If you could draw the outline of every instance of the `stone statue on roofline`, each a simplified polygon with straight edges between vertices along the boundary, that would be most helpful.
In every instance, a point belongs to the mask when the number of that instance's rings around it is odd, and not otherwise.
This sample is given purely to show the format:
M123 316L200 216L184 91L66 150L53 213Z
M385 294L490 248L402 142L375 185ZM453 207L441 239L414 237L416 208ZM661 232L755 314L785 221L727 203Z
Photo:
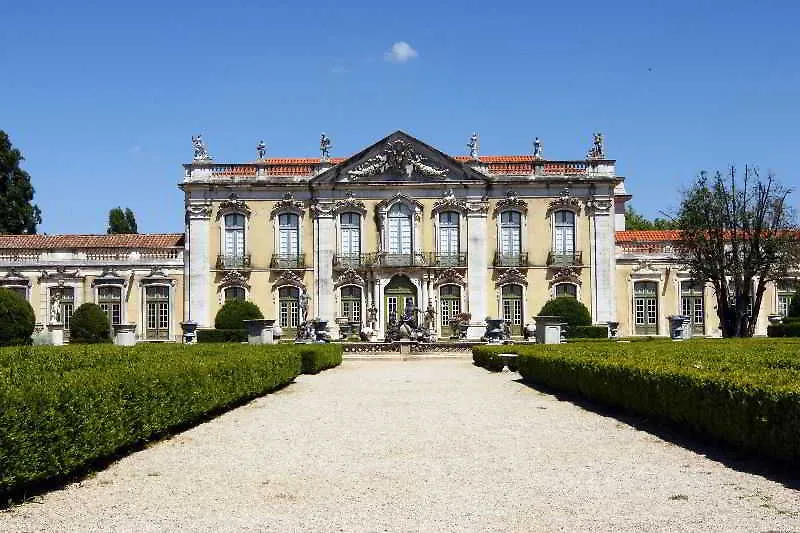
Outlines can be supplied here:
M533 144L533 157L539 159L543 158L543 145L541 140L537 137L536 137Z
M471 159L475 160L479 160L479 137L477 133L473 133L471 137L467 146L469 150L469 155Z
M588 158L593 159L603 159L605 156L603 135L599 132L595 132L593 135L593 144L588 154Z
M196 136L192 136L192 141L194 153L194 160L199 161L207 161L212 159L208 153L207 149L201 135L200 134Z
M266 145L263 140L260 140L256 147L257 151L258 160L262 160L265 158L266 152Z
M332 146L331 139L324 133L321 134L320 142L321 162L328 162L330 159L330 150Z

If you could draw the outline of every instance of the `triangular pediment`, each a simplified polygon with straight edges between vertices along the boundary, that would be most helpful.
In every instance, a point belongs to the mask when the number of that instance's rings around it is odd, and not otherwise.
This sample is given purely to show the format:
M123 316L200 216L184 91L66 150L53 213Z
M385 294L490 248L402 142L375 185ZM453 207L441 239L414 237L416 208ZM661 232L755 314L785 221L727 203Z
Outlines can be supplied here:
M364 183L387 182L409 182L424 183L476 181L483 182L487 180L486 176L425 143L401 131L397 131L360 152L325 171L313 180L317 183Z

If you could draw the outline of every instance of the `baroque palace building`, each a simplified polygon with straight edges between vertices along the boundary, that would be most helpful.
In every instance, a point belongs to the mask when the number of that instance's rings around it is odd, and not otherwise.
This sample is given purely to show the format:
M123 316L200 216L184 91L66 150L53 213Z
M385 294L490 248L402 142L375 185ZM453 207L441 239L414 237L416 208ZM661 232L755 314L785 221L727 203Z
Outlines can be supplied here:
M111 323L135 323L140 341L179 341L182 321L195 321L201 327L213 327L215 314L227 299L244 299L257 303L266 318L275 318L289 336L302 320L302 302L308 301L308 316L328 319L335 339L337 320L365 326L373 320L377 336L382 339L391 312L402 313L408 307L435 308L439 337L450 337L449 320L460 312L471 314L470 339L483 336L485 317L508 319L516 336L549 298L575 296L587 306L595 323L619 322L619 335L669 335L669 314L689 315L695 335L719 336L713 289L692 282L674 254L675 231L625 231L625 203L630 199L614 160L606 158L602 137L597 133L587 156L576 160L545 160L538 138L532 155L480 156L477 135L470 140L468 156L450 156L399 130L347 159L329 157L330 141L323 134L320 158L266 158L264 142L259 143L256 162L227 164L212 161L199 137L194 139L195 159L184 166L185 234L153 235L40 235L0 236L0 285L20 292L33 306L40 329L49 322L55 296L68 330L72 310L87 300L103 306ZM785 313L793 285L789 281L769 286L756 332L765 335L768 315Z

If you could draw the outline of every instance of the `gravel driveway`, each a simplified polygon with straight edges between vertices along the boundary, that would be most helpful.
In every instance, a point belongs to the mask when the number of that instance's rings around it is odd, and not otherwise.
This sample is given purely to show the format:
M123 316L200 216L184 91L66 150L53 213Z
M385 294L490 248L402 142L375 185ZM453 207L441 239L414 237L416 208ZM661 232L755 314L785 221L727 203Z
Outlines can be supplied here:
M517 374L492 374L472 366L468 359L404 361L346 361L342 367L314 376L300 376L293 385L123 459L89 479L0 513L0 531L490 531L800 531L800 492L763 477L737 471L612 418L600 415L516 382Z

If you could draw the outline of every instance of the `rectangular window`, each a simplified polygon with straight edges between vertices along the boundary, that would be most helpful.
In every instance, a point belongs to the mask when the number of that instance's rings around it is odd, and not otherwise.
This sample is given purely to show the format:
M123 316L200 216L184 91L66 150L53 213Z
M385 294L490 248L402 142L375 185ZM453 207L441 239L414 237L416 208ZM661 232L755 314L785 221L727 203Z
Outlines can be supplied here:
M171 290L166 286L149 286L145 288L145 310L146 338L152 340L165 340L169 339L170 296L169 292Z
M641 335L654 335L658 334L658 307L657 288L658 286L656 282L643 281L634 283L634 333Z

